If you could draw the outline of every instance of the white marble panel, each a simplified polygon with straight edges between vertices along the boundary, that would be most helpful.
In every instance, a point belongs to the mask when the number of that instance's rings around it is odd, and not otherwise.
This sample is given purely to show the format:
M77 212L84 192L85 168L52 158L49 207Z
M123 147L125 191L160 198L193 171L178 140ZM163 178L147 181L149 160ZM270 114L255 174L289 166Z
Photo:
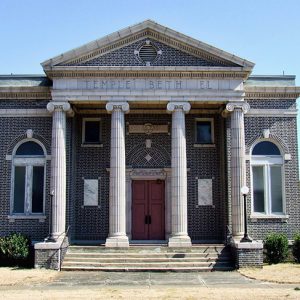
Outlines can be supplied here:
M198 205L201 206L209 206L213 205L212 188L212 179L198 179Z
M97 206L98 204L98 180L96 179L84 179L84 206Z

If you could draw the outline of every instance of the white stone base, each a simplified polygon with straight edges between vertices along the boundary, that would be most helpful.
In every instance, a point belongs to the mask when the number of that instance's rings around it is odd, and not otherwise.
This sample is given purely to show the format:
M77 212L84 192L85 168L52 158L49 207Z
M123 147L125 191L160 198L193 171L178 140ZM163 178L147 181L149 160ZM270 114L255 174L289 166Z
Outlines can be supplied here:
M111 247L109 248L115 247L120 248L124 247L129 247L129 241L127 236L120 236L116 237L108 237L106 240L105 247Z
M191 240L189 236L174 236L169 238L168 247L191 247L192 245Z

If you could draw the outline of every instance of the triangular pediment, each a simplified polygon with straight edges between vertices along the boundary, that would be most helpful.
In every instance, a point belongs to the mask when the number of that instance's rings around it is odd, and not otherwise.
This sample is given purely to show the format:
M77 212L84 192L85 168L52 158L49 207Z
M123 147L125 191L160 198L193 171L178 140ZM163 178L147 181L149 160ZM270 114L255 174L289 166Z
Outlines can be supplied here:
M254 64L246 60L184 35L154 22L149 19L143 22L127 28L85 45L62 54L49 60L45 61L42 65L45 71L55 69L57 66L59 69L77 66L90 68L93 67L117 67L115 66L138 67L148 66L155 67L223 67L238 67L249 70L253 68ZM151 45L156 52L156 58L150 63L141 59L142 56L140 52L144 45Z

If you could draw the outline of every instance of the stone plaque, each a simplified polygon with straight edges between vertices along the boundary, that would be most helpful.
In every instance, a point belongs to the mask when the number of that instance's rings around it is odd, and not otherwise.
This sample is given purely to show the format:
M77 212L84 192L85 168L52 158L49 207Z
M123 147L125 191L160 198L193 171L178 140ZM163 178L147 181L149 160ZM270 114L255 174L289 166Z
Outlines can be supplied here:
M84 206L98 206L98 180L96 179L84 179Z
M128 128L128 132L132 134L133 133L140 133L147 134L164 133L168 133L168 125L154 125L150 123L145 123L147 124L139 125L129 125Z
M212 188L212 179L198 179L198 205L201 206L211 206L213 205Z

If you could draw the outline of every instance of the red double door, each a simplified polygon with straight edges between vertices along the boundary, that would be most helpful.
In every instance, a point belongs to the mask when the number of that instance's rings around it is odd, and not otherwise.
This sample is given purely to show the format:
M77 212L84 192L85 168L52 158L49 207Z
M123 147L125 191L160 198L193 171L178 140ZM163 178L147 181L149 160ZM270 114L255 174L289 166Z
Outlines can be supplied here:
M165 200L164 202L165 186L164 181L158 180L137 180L132 182L132 240L165 240Z

